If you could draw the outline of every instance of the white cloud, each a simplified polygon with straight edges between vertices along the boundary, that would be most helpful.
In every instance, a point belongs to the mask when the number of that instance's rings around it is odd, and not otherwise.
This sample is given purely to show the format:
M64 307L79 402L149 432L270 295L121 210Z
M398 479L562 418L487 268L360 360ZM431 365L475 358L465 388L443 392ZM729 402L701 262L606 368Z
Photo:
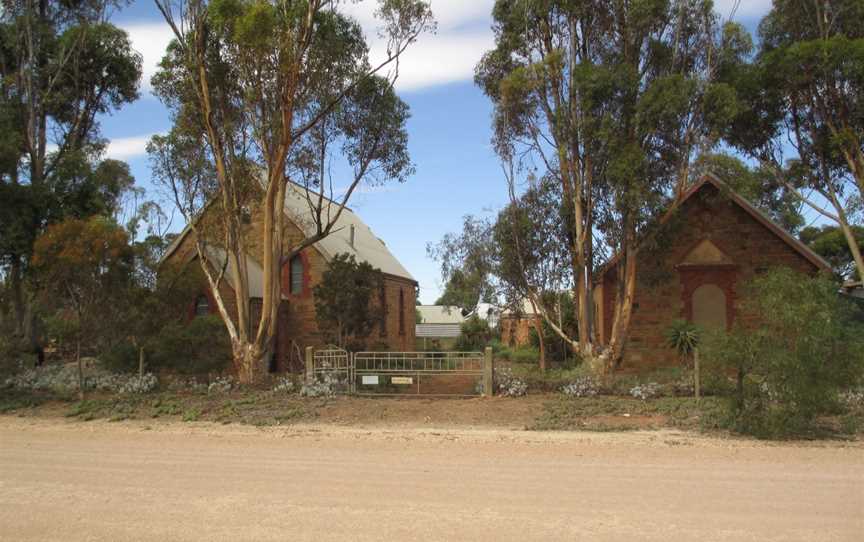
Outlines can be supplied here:
M490 27L493 0L432 0L432 12L438 24L438 31L434 34L424 34L400 57L397 87L400 91L412 91L444 84L472 79L475 66L485 51L493 47L493 35ZM345 5L346 13L356 18L361 25L370 43L371 59L374 64L386 58L385 44L378 36L379 21L373 16L378 3L373 0L367 0L356 4Z
M106 150L106 157L118 160L127 160L142 156L146 153L146 146L153 134L138 136L115 138L111 139Z
M133 49L143 56L141 88L144 94L150 93L150 78L156 73L158 65L165 53L167 47L174 35L169 26L163 22L145 23L126 25L122 27L129 34Z

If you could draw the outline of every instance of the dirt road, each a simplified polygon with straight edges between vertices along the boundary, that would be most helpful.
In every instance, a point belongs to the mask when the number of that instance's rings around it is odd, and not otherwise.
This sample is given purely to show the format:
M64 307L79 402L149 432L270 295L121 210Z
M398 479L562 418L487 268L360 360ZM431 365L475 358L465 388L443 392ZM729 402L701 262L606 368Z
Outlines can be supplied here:
M501 431L355 430L311 426L266 429L198 424L87 423L0 417L0 539L5 540L600 540L864 540L864 447L860 444L768 444L737 440L728 441L670 432L634 433L532 433Z

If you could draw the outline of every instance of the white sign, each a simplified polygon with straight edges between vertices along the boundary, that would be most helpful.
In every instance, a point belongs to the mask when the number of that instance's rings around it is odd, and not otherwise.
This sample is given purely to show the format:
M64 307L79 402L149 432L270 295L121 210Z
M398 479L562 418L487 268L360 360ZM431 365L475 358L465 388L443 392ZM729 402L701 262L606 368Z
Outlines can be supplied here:
M376 375L368 376L363 374L362 379L362 385L378 385L379 383L379 377Z
M399 377L395 376L390 379L391 384L398 385L411 385L413 382L413 377Z

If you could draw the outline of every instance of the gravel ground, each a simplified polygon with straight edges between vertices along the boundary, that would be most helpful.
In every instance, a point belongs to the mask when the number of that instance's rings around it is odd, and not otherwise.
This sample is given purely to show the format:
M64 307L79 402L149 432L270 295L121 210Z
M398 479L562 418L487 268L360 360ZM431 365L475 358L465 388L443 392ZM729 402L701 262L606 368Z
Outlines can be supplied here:
M0 416L0 539L5 540L595 540L741 540L859 541L864 531L864 445L860 443L765 443L739 439L718 439L671 431L615 433L572 433L414 428L409 427L357 429L320 425L261 428L196 423L88 422Z

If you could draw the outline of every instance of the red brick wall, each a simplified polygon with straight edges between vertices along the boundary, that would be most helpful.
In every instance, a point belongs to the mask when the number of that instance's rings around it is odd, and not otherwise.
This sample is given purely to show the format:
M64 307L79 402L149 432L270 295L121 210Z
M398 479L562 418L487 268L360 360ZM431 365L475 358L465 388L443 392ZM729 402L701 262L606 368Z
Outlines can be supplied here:
M640 252L637 263L637 286L631 325L623 362L623 369L649 369L679 364L677 354L665 344L665 333L672 321L678 318L692 318L692 292L705 283L716 284L725 292L727 304L727 319L730 325L738 318L748 325L758 325L755 317L742 312L742 287L759 273L776 266L784 266L803 273L814 274L818 268L739 206L724 196L712 185L706 184L699 192L685 202L675 218L667 224L667 234L662 237L658 248ZM698 243L707 238L727 255L732 265L678 266ZM612 267L603 278L603 325L607 342L611 332L617 275L616 269Z
M510 347L520 347L530 344L531 332L534 329L535 323L532 318L523 316L518 318L514 317L502 317L500 321L501 333L501 339L503 343Z

